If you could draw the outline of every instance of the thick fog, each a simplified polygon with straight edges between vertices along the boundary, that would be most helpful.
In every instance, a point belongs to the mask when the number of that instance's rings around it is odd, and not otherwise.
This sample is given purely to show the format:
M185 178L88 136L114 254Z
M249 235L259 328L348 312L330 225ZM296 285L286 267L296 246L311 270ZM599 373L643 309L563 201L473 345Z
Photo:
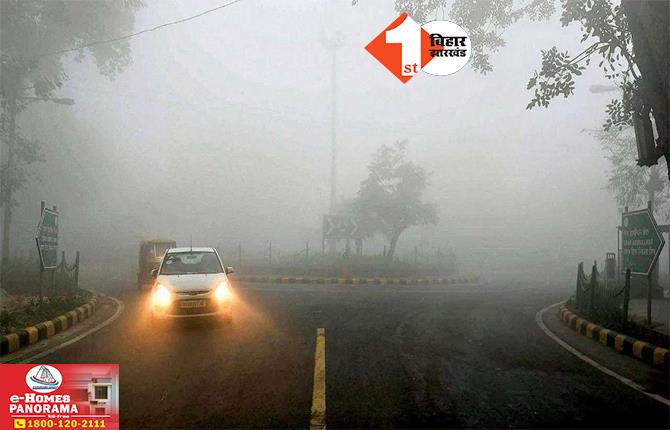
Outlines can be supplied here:
M484 77L467 66L452 76L420 75L403 85L364 50L364 46L398 15L391 1L332 2L248 0L185 23L131 38L132 62L113 82L100 75L93 61L67 61L68 79L56 95L75 99L74 107L35 102L20 118L24 134L43 140L45 161L39 165L40 172L19 195L13 231L14 249L31 249L41 201L58 206L61 213L61 248L69 253L81 249L84 276L98 269L132 278L139 240L153 236L174 237L179 243L218 246L230 259L241 242L245 252L261 254L271 240L276 249L288 253L298 251L307 240L321 250L321 216L328 211L329 191L331 88L331 54L323 42L339 31L344 42L337 55L337 197L354 197L374 152L381 144L408 139L408 157L432 172L425 200L438 204L439 223L435 226L411 228L400 238L398 256L403 259L413 248L453 250L462 272L533 272L540 263L560 270L573 269L579 261L602 260L606 251L616 251L616 227L620 214L613 196L606 188L608 164L599 141L588 129L600 129L611 94L593 94L587 89L594 84L609 84L598 69L588 70L577 81L574 97L554 100L548 109L525 110L532 94L525 88L532 71L540 68L540 50L554 46L577 53L582 32L575 26L562 28L557 17L537 23L522 21L505 31L506 46L490 57L495 70ZM220 1L153 1L137 12L135 30L145 29L219 5ZM381 253L382 238L365 242L364 253Z

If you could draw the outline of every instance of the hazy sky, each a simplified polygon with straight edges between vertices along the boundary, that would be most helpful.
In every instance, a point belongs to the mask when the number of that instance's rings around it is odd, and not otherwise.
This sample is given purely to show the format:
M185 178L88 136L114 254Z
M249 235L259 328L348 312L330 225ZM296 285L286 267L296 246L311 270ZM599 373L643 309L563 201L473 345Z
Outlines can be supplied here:
M523 253L555 260L601 259L605 251L616 249L615 226L619 217L614 199L605 188L608 164L597 140L583 129L599 128L604 118L604 107L611 95L590 94L588 85L608 83L595 67L578 79L574 97L553 101L549 109L525 110L531 94L524 88L534 69L539 68L541 50L555 45L576 54L581 34L576 26L561 28L557 13L549 22L521 22L503 33L508 45L490 57L495 70L484 77L467 67L452 76L439 77L422 74L403 85L364 50L364 46L397 16L392 1L363 0L353 8L350 1L244 1L195 20L132 38L132 64L112 82L99 75L93 63L68 63L69 80L59 94L77 100L73 108L38 106L39 114L55 118L70 114L90 140L59 143L72 130L58 130L43 138L49 145L75 145L73 172L81 171L90 207L69 207L64 213L64 242L73 247L86 247L73 224L98 213L99 223L87 221L87 227L106 237L119 237L119 247L134 249L141 236L170 235L185 243L191 233L196 243L230 246L240 241L258 249L270 240L289 252L307 240L320 241L320 217L328 208L330 139L330 55L322 41L340 30L345 44L338 52L337 75L338 197L354 196L373 152L382 144L408 138L410 157L433 173L426 198L439 204L440 225L420 233L418 229L401 238L401 252L415 246L421 237L432 246L453 247L460 259L488 259L490 255ZM147 1L136 17L136 31L223 4L219 1ZM44 180L25 191L24 198L38 201L50 195L56 185ZM33 226L35 220L26 218L18 226ZM102 213L119 216L107 219Z

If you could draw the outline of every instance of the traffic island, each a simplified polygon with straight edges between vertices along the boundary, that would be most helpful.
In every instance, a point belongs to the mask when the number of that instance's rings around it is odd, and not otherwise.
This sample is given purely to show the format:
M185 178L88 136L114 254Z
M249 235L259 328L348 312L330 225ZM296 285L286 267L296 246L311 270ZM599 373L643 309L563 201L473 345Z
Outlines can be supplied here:
M291 284L327 284L350 285L450 285L474 283L478 281L477 276L468 276L448 278L424 279L382 278L338 278L316 277L289 277L267 276L250 276L238 276L234 279L241 282L262 283Z
M12 353L22 348L53 336L58 333L62 332L93 315L96 311L97 299L94 297L86 303L71 311L65 313L54 318L12 333L0 337L0 356Z
M652 344L617 332L595 324L580 317L567 308L565 302L559 309L558 316L564 324L575 331L579 334L596 341L615 350L620 353L628 355L667 372L670 370L670 354L668 349L656 346Z

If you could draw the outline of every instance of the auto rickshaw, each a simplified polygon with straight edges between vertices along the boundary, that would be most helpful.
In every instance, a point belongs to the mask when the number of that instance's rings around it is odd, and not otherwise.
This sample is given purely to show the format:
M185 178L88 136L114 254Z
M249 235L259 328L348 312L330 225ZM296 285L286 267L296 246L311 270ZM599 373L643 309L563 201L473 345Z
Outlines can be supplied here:
M140 241L139 256L139 267L137 275L137 286L138 290L142 289L143 285L151 283L152 279L151 274L152 270L158 268L162 258L168 249L176 247L176 241L172 239L152 239L148 240Z

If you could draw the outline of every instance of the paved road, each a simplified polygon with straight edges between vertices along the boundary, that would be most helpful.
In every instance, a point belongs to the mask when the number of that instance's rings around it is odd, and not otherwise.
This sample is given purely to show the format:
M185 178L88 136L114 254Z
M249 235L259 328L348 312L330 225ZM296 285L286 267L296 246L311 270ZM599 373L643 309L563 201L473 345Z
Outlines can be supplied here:
M581 428L646 427L669 428L669 409L588 366L558 346L534 324L536 311L569 295L569 290L536 285L502 283L470 286L433 286L237 285L238 300L232 325L193 323L168 326L169 330L154 330L149 323L142 296L131 290L117 294L128 307L122 317L96 334L42 359L46 363L119 363L121 367L121 428L162 428L303 427L309 425L316 328L323 327L326 332L327 427L331 428L374 427L466 427Z

